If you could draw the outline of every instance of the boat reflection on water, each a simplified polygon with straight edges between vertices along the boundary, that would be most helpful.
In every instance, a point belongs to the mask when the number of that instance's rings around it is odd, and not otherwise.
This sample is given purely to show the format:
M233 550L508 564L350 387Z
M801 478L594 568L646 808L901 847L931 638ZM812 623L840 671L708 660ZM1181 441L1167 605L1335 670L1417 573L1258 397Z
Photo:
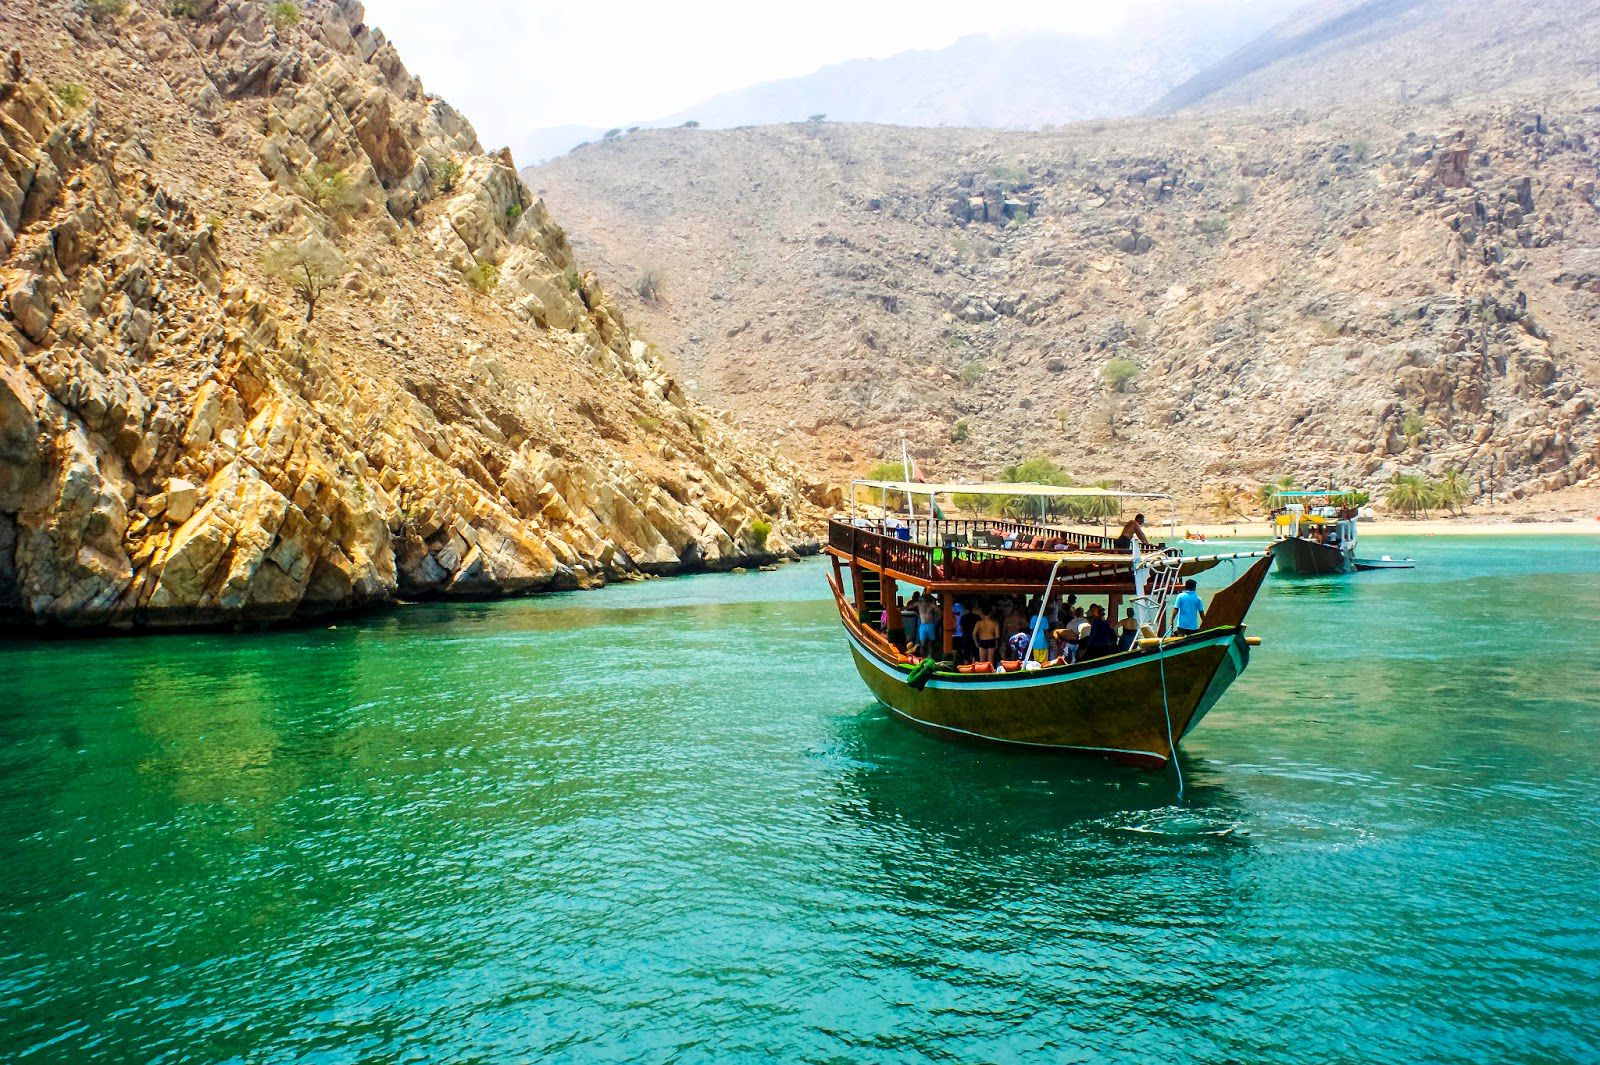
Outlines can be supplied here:
M875 703L842 720L838 751L844 764L836 783L844 801L836 806L883 838L888 853L945 852L951 871L1025 860L1062 871L1081 862L1084 872L1109 857L1126 857L1140 850L1166 850L1172 845L1203 847L1249 847L1240 806L1228 791L1225 776L1212 770L1205 760L1181 754L1185 788L1179 805L1174 775L1136 771L1113 762L1065 759L1051 753L954 744L902 728Z

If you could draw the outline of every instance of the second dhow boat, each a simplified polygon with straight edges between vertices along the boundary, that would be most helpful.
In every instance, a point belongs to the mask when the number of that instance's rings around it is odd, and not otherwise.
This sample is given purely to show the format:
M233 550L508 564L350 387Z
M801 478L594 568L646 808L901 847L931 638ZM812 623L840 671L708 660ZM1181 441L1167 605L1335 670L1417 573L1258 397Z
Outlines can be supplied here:
M933 500L939 494L1047 498L1095 496L1169 501L1170 495L1030 484L926 484L918 482L857 481L850 498L861 488L926 500L929 517L900 518L834 517L829 524L830 581L858 672L875 697L896 715L924 730L948 737L1102 755L1151 767L1165 766L1177 747L1247 666L1256 638L1246 636L1244 619L1271 565L1270 551L1190 557L1167 545L1119 550L1112 539L1041 523L937 518ZM975 672L953 665L954 604L980 597L1039 597L1041 610L1031 623L1037 633L1049 598L1071 594L1084 601L1102 596L1113 618L1124 601L1135 609L1142 628L1133 647L1084 662L1004 662L997 672ZM1180 635L1169 628L1168 602L1185 578L1214 568L1226 559L1250 559L1249 568L1211 596L1197 631ZM942 653L919 660L907 654L896 596L903 584L935 598L943 612Z
M1318 491L1280 491L1273 496L1270 523L1275 542L1274 554L1278 573L1301 576L1350 573L1356 570L1357 508L1348 504L1350 494L1345 489L1329 489Z

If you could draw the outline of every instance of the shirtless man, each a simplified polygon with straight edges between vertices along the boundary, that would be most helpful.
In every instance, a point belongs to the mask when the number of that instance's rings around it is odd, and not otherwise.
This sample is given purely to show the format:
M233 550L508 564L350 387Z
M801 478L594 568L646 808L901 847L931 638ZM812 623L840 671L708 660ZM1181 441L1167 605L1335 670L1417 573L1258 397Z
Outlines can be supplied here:
M981 608L980 618L974 627L973 634L976 646L976 661L997 664L1001 629L999 622L992 616L991 608Z
M1123 526L1121 532L1114 542L1114 547L1118 550L1131 550L1133 541L1136 537L1141 546L1146 547L1151 546L1144 532L1145 517L1142 513L1137 515Z

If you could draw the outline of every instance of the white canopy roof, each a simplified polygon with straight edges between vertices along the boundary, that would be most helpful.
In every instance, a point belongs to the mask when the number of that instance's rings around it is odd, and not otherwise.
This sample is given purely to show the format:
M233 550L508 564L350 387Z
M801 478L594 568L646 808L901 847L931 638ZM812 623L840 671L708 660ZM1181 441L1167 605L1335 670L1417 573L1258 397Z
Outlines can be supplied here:
M1022 482L933 483L920 482L864 480L852 481L855 486L926 496L958 494L1045 497L1093 497L1171 500L1172 496L1166 493L1146 493L1094 487L1061 486Z

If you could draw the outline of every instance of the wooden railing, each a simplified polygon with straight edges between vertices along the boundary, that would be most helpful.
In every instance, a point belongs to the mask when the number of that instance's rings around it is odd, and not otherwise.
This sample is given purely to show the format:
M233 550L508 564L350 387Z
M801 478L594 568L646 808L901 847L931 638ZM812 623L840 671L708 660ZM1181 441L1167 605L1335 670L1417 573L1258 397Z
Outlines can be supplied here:
M1115 537L1085 532L1051 524L1015 521L1008 519L938 519L897 517L897 522L908 528L912 541L932 546L949 547L997 547L1006 541L1019 542L1019 547L1039 538L1046 540L1059 540L1079 549L1112 551ZM873 531L883 531L881 526L876 523L868 527ZM849 524L845 518L834 518L831 522Z
M945 546L956 541L942 541L939 545L909 540L835 518L829 521L829 546L869 567L925 582L986 582L1043 583L1048 578L1055 560L1040 558L1006 558L991 553L982 546ZM985 529L1003 527L1014 536L1059 535L1063 530L1014 522L935 521L940 526L970 526ZM1082 539L1070 542L1077 550L1111 551L1109 538L1074 534ZM927 519L920 519L924 526L930 524Z

